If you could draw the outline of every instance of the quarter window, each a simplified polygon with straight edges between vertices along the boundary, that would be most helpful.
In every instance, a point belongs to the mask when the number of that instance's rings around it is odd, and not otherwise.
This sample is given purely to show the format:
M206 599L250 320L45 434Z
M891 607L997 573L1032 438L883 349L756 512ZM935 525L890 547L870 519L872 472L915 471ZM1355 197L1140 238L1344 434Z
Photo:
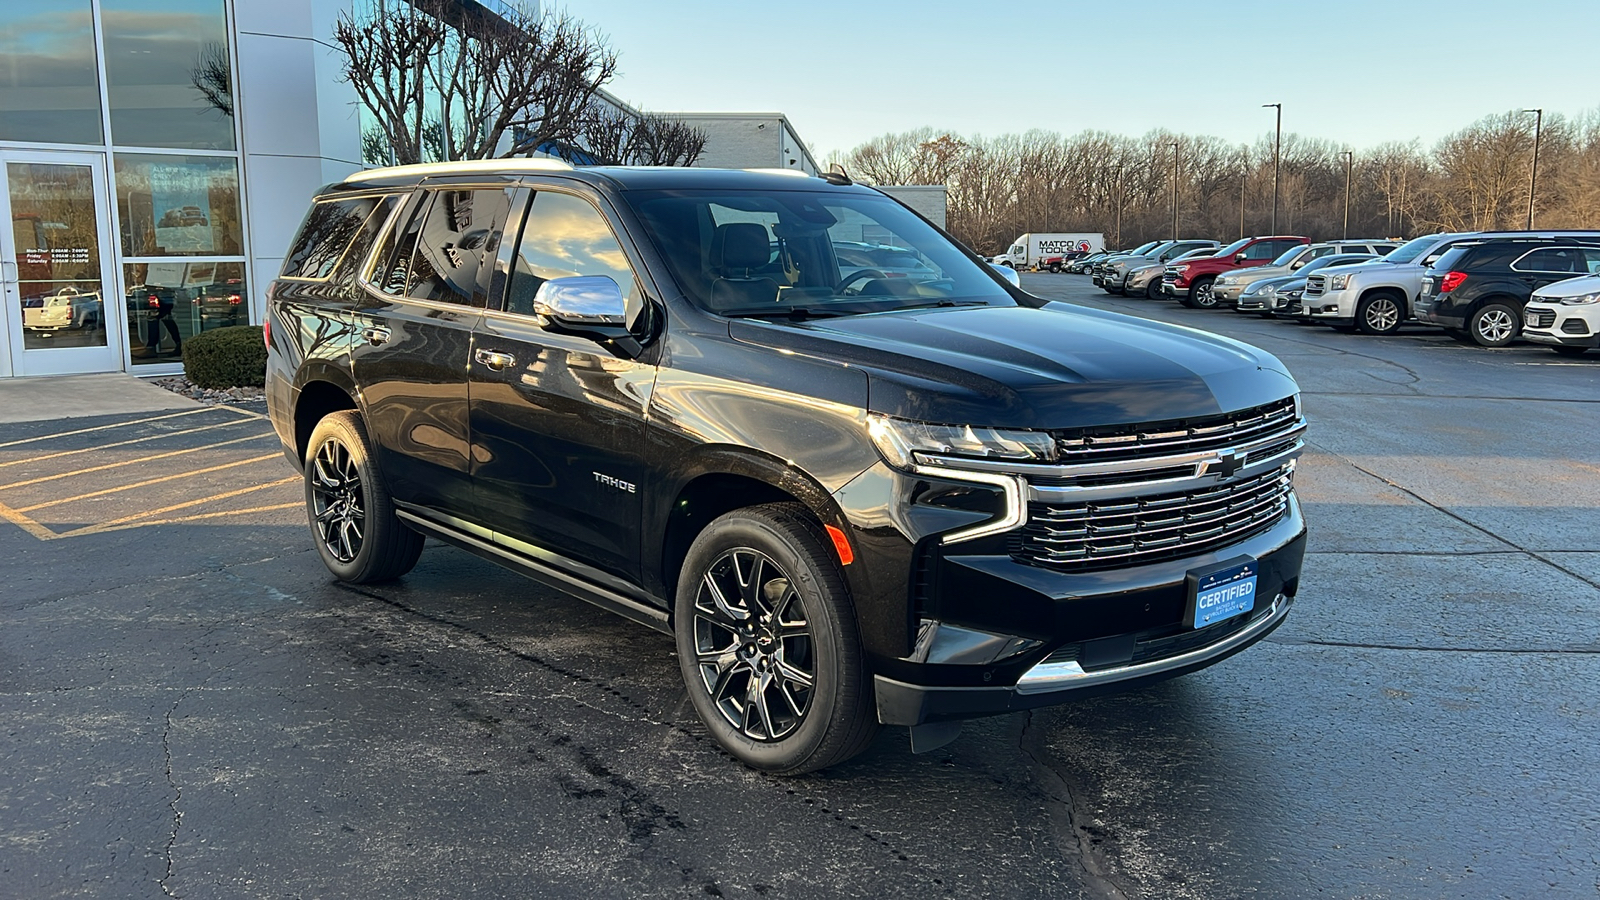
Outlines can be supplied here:
M515 260L507 297L506 311L529 315L533 314L533 300L540 286L549 279L578 276L607 276L617 283L628 304L630 324L641 307L639 291L633 271L620 244L603 216L593 205L577 196L549 191L538 191L532 199Z
M282 269L281 277L315 280L325 279L330 275L351 246L353 240L369 220L381 224L398 200L394 195L384 197L366 197L324 201L314 204ZM369 226L365 230L369 235L373 229ZM371 246L369 237L365 245Z

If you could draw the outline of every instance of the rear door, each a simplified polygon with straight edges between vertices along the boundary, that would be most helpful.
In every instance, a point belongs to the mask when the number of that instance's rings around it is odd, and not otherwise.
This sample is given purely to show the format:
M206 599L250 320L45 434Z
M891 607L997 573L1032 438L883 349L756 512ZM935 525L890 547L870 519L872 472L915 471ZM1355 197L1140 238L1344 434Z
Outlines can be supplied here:
M478 501L499 543L519 552L554 563L618 590L637 583L647 452L645 418L656 376L653 347L638 359L620 358L589 338L547 330L545 320L533 313L533 299L540 285L548 279L582 275L611 277L628 300L629 324L638 335L651 331L647 317L660 314L647 303L633 258L600 210L598 197L534 184L519 240L500 254L505 288L499 308L486 314L478 326L470 366L470 428L474 439L472 469Z
M467 373L474 328L487 301L489 277L511 203L512 187L477 184L432 185L414 195L379 247L354 314L352 371L379 465L396 499L458 517L475 517L469 471L471 440L468 419Z
M1595 273L1600 267L1600 249L1578 245L1544 247L1530 251L1513 262L1510 267L1521 282L1527 286L1527 291L1519 295L1524 302L1538 289L1558 281Z

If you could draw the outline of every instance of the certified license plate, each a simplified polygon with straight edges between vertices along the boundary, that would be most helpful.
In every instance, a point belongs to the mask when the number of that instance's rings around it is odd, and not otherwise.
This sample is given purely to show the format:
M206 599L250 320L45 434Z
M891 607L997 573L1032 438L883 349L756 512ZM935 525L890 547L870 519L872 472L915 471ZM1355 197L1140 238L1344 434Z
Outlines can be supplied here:
M1201 628L1244 614L1254 608L1256 595L1258 564L1255 560L1234 563L1208 572L1190 574L1191 593L1190 606L1192 627Z

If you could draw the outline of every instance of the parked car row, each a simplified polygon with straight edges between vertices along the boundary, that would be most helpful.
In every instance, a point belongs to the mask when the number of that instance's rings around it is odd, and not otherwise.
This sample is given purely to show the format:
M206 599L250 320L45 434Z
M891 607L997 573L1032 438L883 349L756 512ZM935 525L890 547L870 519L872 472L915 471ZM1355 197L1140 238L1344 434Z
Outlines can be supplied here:
M1503 346L1520 337L1550 345L1562 353L1577 354L1600 345L1600 231L1524 231L1432 234L1399 244L1384 240L1348 240L1314 243L1301 236L1246 237L1220 250L1205 240L1152 242L1125 253L1110 252L1082 259L1077 267L1108 293L1174 299L1192 308L1230 307L1241 313L1293 317L1372 335L1392 334L1408 322L1437 325L1457 339L1487 347Z

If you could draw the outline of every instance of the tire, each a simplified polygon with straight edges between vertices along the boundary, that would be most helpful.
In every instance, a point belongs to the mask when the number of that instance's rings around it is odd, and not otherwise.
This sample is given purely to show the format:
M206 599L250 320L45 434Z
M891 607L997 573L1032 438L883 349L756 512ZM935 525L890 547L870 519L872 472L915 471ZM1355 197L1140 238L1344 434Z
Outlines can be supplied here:
M1158 300L1162 298L1161 285L1162 287L1162 279L1156 278L1149 283L1145 291L1145 298L1151 300Z
M1059 273L1062 271L1062 267L1058 264L1053 264L1048 267L1051 273Z
M1206 309L1216 308L1218 302L1212 290L1214 277L1202 277L1193 284L1188 293L1183 299L1183 304L1189 308Z
M1565 345L1552 345L1551 349L1562 356L1575 357L1583 355L1589 348Z
M1473 342L1482 347L1502 347L1508 345L1520 335L1520 313L1509 305L1497 302L1487 304L1476 310L1468 320L1468 333Z
M422 535L405 526L395 515L392 500L372 460L371 446L359 413L341 410L324 417L315 427L309 441L303 472L308 520L315 545L326 567L340 580L361 585L394 579L413 569L425 543Z
M675 633L681 672L695 712L723 749L750 767L775 774L796 775L835 765L863 751L878 729L872 692L849 592L822 529L799 504L770 504L737 510L719 517L695 538L685 558L675 596Z
M1358 302L1355 316L1357 328L1366 335L1381 336L1394 334L1399 329L1404 317L1402 311L1403 300L1394 294L1387 292L1378 292Z

